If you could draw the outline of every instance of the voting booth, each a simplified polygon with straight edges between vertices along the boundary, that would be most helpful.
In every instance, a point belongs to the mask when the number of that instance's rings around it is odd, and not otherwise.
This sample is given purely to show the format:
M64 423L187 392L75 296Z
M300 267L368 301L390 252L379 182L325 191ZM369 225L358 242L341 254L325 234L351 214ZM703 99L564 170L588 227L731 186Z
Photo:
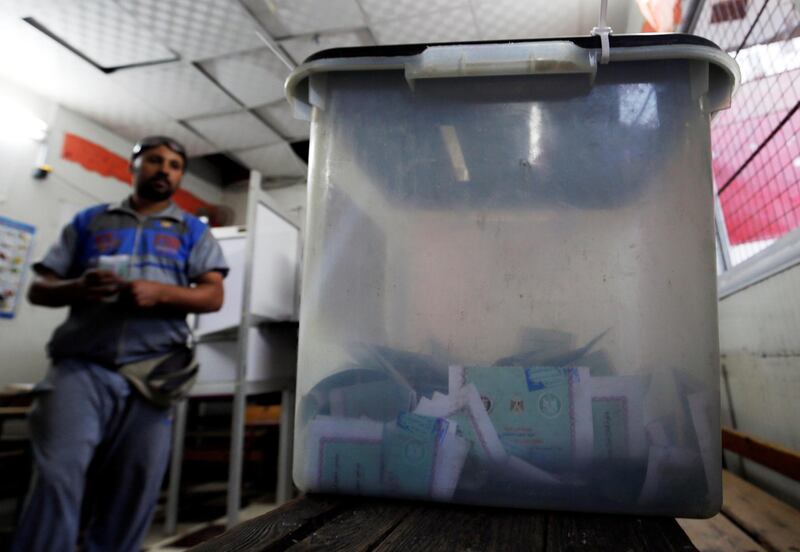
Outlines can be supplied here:
M297 357L297 328L299 297L301 246L299 228L284 217L269 196L262 189L262 176L256 171L251 171L248 192L246 226L211 229L222 249L230 270L224 282L225 301L220 311L195 316L193 323L199 374L191 393L193 397L227 396L233 400L227 504L227 522L229 527L237 524L241 503L246 397L259 393L281 392L276 502L282 503L291 498L291 472L294 398ZM177 528L183 447L175 446L172 451L165 521L165 534L175 534ZM183 401L176 406L173 442L182 444L184 440L188 405Z
M493 43L391 46L324 51L309 58L286 82L296 115L310 118L309 208L302 293L294 479L301 490L404 497L501 506L696 517L711 516L720 508L719 364L709 121L714 112L727 107L739 73L732 59L709 41L688 35L612 36L606 48L598 37Z
M237 361L243 310L246 304L251 323L247 333L247 348L245 380L253 390L271 390L282 389L286 383L294 379L296 363L286 357L293 353L296 346L291 335L275 322L297 321L300 243L298 228L264 204L259 203L256 208L256 227L252 254L248 255L248 234L243 227L215 227L212 231L220 246L231 270L224 281L225 301L220 311L197 316L195 327L198 360L201 367L195 393L210 394L230 392L237 376ZM250 270L253 284L245 290L245 275Z

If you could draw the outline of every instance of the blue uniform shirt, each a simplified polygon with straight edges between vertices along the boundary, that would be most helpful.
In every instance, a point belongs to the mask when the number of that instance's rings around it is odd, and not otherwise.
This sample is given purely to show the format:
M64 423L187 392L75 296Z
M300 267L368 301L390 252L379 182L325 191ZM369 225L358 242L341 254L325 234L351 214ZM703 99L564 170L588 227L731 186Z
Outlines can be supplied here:
M77 278L87 270L98 266L100 256L130 255L128 275L131 280L140 279L187 287L203 274L215 270L227 276L228 268L219 245L206 224L172 204L162 211L146 216L137 214L128 199L117 205L102 204L82 211L63 230L59 240L34 267L37 272L48 269L65 278ZM190 332L185 315L161 308L138 309L124 302L99 302L72 305L66 322L56 329L48 345L50 358L82 357L108 365L118 365L163 355L186 343Z

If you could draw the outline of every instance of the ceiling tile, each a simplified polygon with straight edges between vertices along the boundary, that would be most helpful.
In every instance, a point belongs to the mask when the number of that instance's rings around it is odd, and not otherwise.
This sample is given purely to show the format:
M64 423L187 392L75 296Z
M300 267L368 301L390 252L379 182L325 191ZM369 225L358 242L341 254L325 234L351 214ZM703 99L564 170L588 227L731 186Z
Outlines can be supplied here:
M233 152L233 154L249 167L261 172L262 176L274 178L285 177L305 177L307 173L307 166L294 153L289 144L283 142L279 144Z
M331 30L360 28L365 26L366 22L360 9L355 0L265 0L275 18L292 34L303 34Z
M125 70L110 74L110 78L154 107L176 118L186 118L194 116L233 110L240 106L194 66L181 63Z
M184 145L190 157L201 156L221 152L221 148L205 139L192 130L178 123L175 124L178 125L165 134L174 138Z
M157 41L147 26L141 24L111 0L59 1L48 1L38 0L29 4L29 11L26 15L31 16L53 34L89 58L101 67L110 68L149 62L176 59L175 54Z
M281 138L254 115L246 110L234 113L195 119L186 122L199 133L225 150L234 150L280 142Z
M146 25L168 46L190 60L198 60L259 47L262 43L255 33L257 28L252 18L246 13L237 0L117 0L120 5L136 17L141 23Z
M310 125L308 121L299 120L294 117L289 103L285 99L272 104L260 107L254 110L255 113L281 134L285 138L291 141L299 140L308 138Z
M481 34L483 40L494 40L565 36L588 33L590 29L581 28L582 0L559 0L559 2L521 2L517 0L471 0Z
M426 42L445 42L478 40L479 34L471 10L448 10L414 17L377 23L370 25L379 44L392 44Z
M221 151L219 147L209 142L184 126L148 106L134 97L125 97L126 107L122 109L115 105L103 101L102 97L95 97L88 95L80 102L68 102L71 108L120 136L129 139L132 143L145 136L152 135L165 135L173 138L185 146L190 157ZM124 91L118 91L117 99L124 97Z
M42 5L52 4L57 0L5 0L2 4L2 8L0 8L0 15L7 15L14 18L19 18L31 16Z
M468 0L428 0L421 2L418 0L359 0L361 6L369 19L370 23L394 19L401 19L449 9L461 9L470 10Z
M365 29L336 33L316 34L297 37L293 37L289 39L281 40L279 44L297 64L301 63L312 54L325 49L336 48L374 45L374 41L369 31Z
M283 86L284 81L289 74L289 70L278 58L275 54L268 49L263 49L210 60L201 64L202 68L221 85L244 104L250 106L262 105L280 99L284 97Z
M275 13L277 9L272 3L264 0L241 0L242 4L249 13L255 18L271 37L276 38L289 36L291 33L277 17Z
M161 132L155 129L164 124L177 124L165 113L151 106L68 50L59 46L50 39L19 19L4 18L0 11L0 78L7 79L68 109L76 112L133 141L145 135ZM25 52L26 56L20 56L17 52Z
M137 74L141 69L124 70L111 75L103 74L74 54L24 22L19 18L31 14L30 7L36 3L32 0L20 1L19 11L12 17L0 6L0 79L6 79L85 117L132 142L146 135L163 134L173 137L185 145L190 157L222 150L169 116L164 107L167 103L150 100L164 92L156 92L145 100L133 93L127 82L119 81L111 76L132 72Z
M186 148L189 157L201 156L222 151L220 147L199 136L196 132L175 121L163 118L158 121L147 121L141 120L132 124L118 125L107 123L108 128L133 141L149 135L162 135L170 137L176 140Z

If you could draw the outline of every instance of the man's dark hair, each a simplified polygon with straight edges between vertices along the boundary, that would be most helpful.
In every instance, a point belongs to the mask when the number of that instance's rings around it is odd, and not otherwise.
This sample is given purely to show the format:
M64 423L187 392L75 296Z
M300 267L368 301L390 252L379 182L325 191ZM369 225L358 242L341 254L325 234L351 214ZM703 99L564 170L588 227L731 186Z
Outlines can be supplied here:
M162 145L167 147L179 155L183 158L184 168L184 173L188 165L188 160L185 148L181 143L167 136L156 135L146 137L139 140L135 145L132 151L131 157L131 161L135 161L135 159L148 150Z

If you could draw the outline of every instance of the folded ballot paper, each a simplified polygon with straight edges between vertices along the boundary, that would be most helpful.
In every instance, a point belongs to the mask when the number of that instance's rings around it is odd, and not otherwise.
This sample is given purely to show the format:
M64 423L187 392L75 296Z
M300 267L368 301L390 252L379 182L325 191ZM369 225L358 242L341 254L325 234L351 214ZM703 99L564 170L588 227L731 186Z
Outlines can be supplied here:
M475 386L469 385L460 388L457 392L446 395L436 392L431 399L423 397L414 412L447 419L457 423L457 433L468 445L467 464L478 469L470 474L466 487L470 487L475 483L482 483L481 476L486 474L488 470L502 471L524 482L547 484L556 484L561 483L557 477L509 453L501 441Z
M627 459L644 459L648 453L648 444L645 429L643 403L647 387L648 377L635 375L592 377L588 380L593 430L593 457L598 460Z
M399 416L396 424L386 424L384 431L384 447L385 489L404 496L429 497L446 500L452 497L469 447L468 443L457 435L456 423L445 419L411 413Z
M672 373L678 398L678 406L674 416L651 421L645 428L649 445L646 477L638 499L639 504L656 507L661 506L672 497L681 495L684 488L696 493L698 488L705 488L708 504L698 504L698 512L705 513L718 498L721 487L721 473L717 432L713 431L719 411L718 404L711 393L699 380L684 372L673 369Z
M305 424L318 415L342 418L366 418L376 421L386 422L395 420L398 415L412 411L417 402L417 395L408 383L383 370L372 368L363 368L357 365L350 365L345 369L324 378L302 397L299 414L301 423Z
M456 423L444 419L408 413L399 415L395 423L382 423L364 419L354 419L319 416L308 424L306 442L306 479L313 490L364 495L392 494L411 497L428 497L439 500L449 500L454 492L470 445L456 435Z
M363 495L380 494L382 487L383 423L363 419L350 419L318 416L306 427L306 480L312 490L348 493Z
M590 458L592 449L592 431L591 404L588 399L586 381L589 377L588 370L581 368L469 367L451 366L449 377L450 395L456 394L462 389L475 388L489 420L507 453L540 468L553 469L573 464L577 460Z
M681 399L684 419L689 418L691 422L689 432L693 436L689 442L691 447L699 451L702 460L706 486L710 493L717 489L721 489L720 447L718 443L720 436L719 430L714 431L714 428L719 426L719 402L718 395L714 396L698 379L684 372L672 370Z

